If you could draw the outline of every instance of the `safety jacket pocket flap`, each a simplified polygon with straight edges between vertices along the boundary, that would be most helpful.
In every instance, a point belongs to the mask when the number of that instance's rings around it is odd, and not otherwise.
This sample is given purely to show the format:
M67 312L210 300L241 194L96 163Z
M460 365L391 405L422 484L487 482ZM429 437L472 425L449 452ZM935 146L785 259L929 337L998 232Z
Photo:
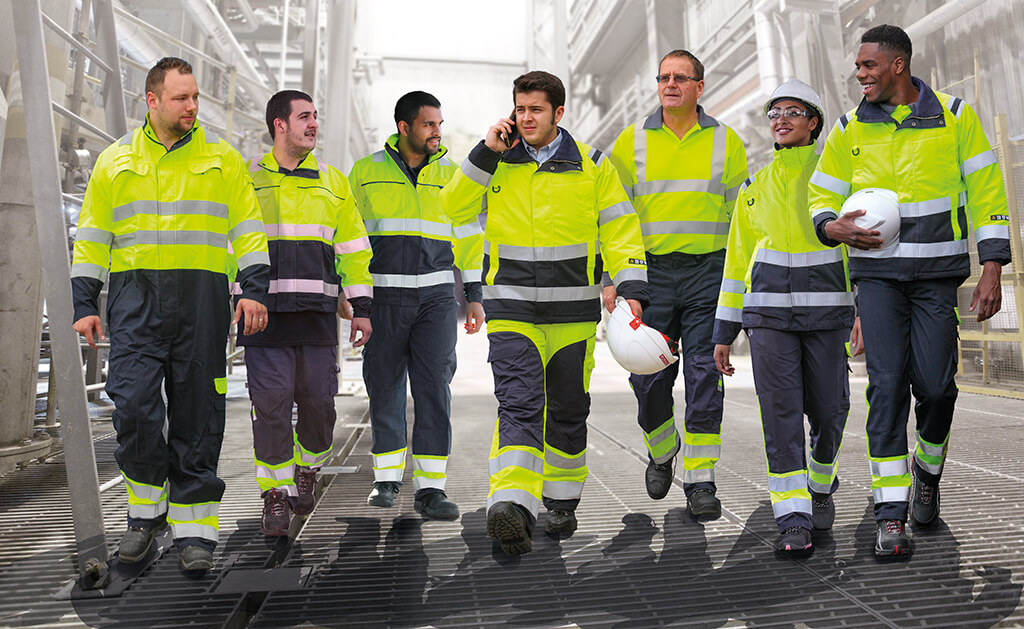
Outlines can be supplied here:
M220 156L210 156L192 160L189 164L189 170L194 174L202 174L215 169L220 171L222 168L222 162Z

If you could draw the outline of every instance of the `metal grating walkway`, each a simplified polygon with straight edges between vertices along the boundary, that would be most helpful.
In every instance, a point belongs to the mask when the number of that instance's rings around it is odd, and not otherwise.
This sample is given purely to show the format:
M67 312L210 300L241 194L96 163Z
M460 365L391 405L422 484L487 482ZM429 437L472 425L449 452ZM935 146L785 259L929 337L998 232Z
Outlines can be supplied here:
M411 482L405 486L394 509L365 506L371 483L368 431L362 430L364 398L339 398L338 444L353 438L352 454L342 464L360 467L357 473L336 475L290 547L269 545L258 533L260 502L254 489L247 407L238 375L232 380L229 431L220 469L227 482L217 569L204 579L190 580L179 575L172 548L120 598L69 602L50 598L61 582L73 576L71 523L59 460L8 475L0 483L0 626L178 627L183 626L457 627L499 624L527 627L768 627L958 627L1024 626L1021 592L1024 575L1024 402L961 394L942 489L942 522L928 532L914 531L915 554L909 561L880 563L872 556L873 528L863 426L863 379L853 379L853 406L841 455L836 525L831 534L816 535L814 555L800 562L776 556L770 548L776 532L768 500L761 434L749 371L727 383L723 454L716 477L726 513L716 521L696 522L687 517L681 486L660 502L648 500L642 485L646 457L634 418L635 404L622 375L600 343L594 376L588 482L579 512L580 528L571 538L547 538L538 524L532 555L511 559L494 550L484 531L487 450L495 411L484 336L462 337L453 404L455 454L450 463L448 493L464 510L460 522L426 522L413 512ZM104 495L109 541L113 545L123 525L124 491L117 487ZM97 440L101 482L114 475L111 438ZM280 558L282 567L254 576L253 570L273 565Z

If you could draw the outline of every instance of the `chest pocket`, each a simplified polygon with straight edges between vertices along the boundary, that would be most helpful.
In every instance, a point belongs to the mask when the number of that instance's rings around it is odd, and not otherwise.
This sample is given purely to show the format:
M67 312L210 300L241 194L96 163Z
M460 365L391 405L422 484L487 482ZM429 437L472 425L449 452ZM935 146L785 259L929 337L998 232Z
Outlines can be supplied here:
M301 221L296 220L293 222L311 223L315 222L322 225L333 226L337 224L337 214L344 200L325 188L318 186L300 186L294 191L297 196L296 202L288 204L300 211L302 217ZM281 208L282 213L286 213L287 209Z
M893 142L891 136L887 135L883 138L860 138L850 146L852 170L853 190L868 187L877 187L893 189L899 189L895 184L894 178L912 174L898 172L898 167L893 160Z
M951 195L959 192L962 186L959 164L958 148L953 127L916 131L912 141L913 153L916 164L914 196L914 200L927 200Z
M597 240L598 228L598 210L595 201L595 185L592 179L579 172L557 173L549 176L551 194L549 202L550 233L557 244L585 242L593 242Z

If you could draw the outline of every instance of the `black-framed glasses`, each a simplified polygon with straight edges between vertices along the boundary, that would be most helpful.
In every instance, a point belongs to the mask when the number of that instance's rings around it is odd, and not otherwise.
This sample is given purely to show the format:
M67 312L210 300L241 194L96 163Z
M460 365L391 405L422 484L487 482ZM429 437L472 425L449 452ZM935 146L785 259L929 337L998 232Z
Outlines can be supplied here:
M773 108L768 111L766 115L769 120L776 120L782 117L788 118L809 117L813 116L810 112L791 107L785 109Z
M698 82L703 79L686 75L674 74L660 74L655 76L657 83L666 84L672 79L677 84L681 84L688 80L691 81Z

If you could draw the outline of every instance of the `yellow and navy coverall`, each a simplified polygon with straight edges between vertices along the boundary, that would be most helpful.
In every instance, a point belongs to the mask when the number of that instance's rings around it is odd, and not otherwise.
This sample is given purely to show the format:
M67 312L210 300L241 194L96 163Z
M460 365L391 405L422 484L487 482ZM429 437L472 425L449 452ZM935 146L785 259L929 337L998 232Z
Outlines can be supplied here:
M372 251L347 179L340 171L308 154L292 171L279 166L271 152L249 162L251 175L269 242L271 275L267 306L270 314L267 329L252 335L238 335L238 344L245 346L248 388L253 407L253 437L257 481L262 491L278 489L294 500L297 495L294 480L296 466L319 468L331 457L336 413L334 399L338 389L337 310L340 289L351 303L355 317L370 317L372 283L368 268ZM292 404L297 405L297 424L292 428Z
M412 441L413 485L418 494L445 490L447 460L451 449L450 384L456 368L457 309L453 267L460 269L468 302L481 302L480 281L483 235L475 214L453 224L442 209L442 189L459 169L443 147L416 169L410 169L397 150L398 135L391 135L382 149L355 162L349 177L374 252L370 267L374 284L373 335L363 351L363 374L369 397L374 481L402 482L408 449L406 416L407 380L414 402Z
M501 155L479 143L445 191L446 209L457 223L476 217L483 196L488 215L484 236L483 295L488 327L489 353L498 404L498 417L490 451L488 508L506 500L518 505L535 520L542 502L549 509L576 509L587 475L586 442L590 397L588 392L600 303L602 271L607 267L620 295L647 305L646 271L638 219L606 157L559 129L562 139L552 156L539 165L520 143Z
M812 529L812 494L830 495L837 489L836 462L849 409L849 386L846 349L854 314L845 247L832 248L820 243L808 215L807 185L817 163L816 144L776 150L772 162L747 180L741 188L732 219L713 339L714 344L731 345L741 328L747 331L750 343L754 379L762 423L768 469L768 484L773 511L780 533L793 526ZM809 461L804 443L804 414L811 428Z
M969 237L972 227L980 262L1010 262L1007 200L999 167L974 110L961 99L935 91L915 76L913 82L920 95L915 103L897 106L891 113L865 100L839 119L831 131L810 184L810 211L820 240L827 245L838 245L826 237L823 225L836 218L845 199L857 190L874 187L893 190L898 194L901 225L898 244L887 249L849 250L850 276L856 287L869 376L867 429L875 518L906 521L911 481L906 434L911 392L916 400L917 443L913 459L913 470L925 484L937 485L942 472L957 393L955 380L959 315L956 289L970 274Z
M108 284L108 331L111 343L106 390L115 404L113 420L119 444L115 456L127 484L129 525L151 526L166 520L179 547L197 543L212 549L218 540L218 508L225 484L216 475L224 428L226 380L225 346L231 318L228 282L229 257L234 256L242 297L265 302L269 279L269 260L266 237L244 160L230 145L198 124L168 150L157 138L147 118L146 123L101 152L83 200L71 274L76 319L98 314L97 299L105 280ZM167 439L163 435L165 409L163 393L167 400Z
M643 312L642 321L679 343L682 360L653 375L630 375L630 382L638 402L638 419L651 460L662 464L672 459L681 448L674 416L673 387L682 363L685 386L685 428L682 443L684 470L684 491L688 497L695 489L714 489L714 467L720 455L724 391L722 379L714 363L712 336L730 221L738 190L747 177L745 149L734 131L712 118L698 105L698 122L680 139L663 122L661 109L625 129L615 142L610 158L639 216L647 259L652 305Z

